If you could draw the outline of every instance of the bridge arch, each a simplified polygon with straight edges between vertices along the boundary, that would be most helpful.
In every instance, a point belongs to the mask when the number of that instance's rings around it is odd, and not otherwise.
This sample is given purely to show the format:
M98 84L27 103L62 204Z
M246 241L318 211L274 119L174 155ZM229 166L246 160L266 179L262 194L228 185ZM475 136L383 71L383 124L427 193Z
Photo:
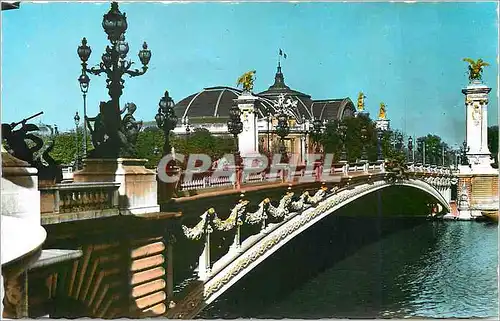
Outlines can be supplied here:
M261 234L260 239L249 244L243 243L239 252L230 260L226 258L220 259L230 262L224 266L216 267L216 263L209 278L202 283L198 288L190 294L185 302L181 302L169 317L186 318L192 318L226 291L270 256L298 235L344 206L364 196L391 186L408 186L422 191L431 196L443 206L446 210L451 211L448 203L438 190L426 182L418 179L409 179L392 182L381 180L353 186L329 195L315 206L310 207L299 213L293 213L286 218L282 224L267 227Z

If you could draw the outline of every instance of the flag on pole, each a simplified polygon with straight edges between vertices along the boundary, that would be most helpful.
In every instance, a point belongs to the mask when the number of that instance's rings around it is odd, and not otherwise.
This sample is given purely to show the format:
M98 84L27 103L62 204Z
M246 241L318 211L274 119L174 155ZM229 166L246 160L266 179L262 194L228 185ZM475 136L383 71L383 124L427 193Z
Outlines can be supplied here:
M284 59L288 58L287 57L286 53L284 53Z
M282 49L279 49L279 55L282 56L283 54Z

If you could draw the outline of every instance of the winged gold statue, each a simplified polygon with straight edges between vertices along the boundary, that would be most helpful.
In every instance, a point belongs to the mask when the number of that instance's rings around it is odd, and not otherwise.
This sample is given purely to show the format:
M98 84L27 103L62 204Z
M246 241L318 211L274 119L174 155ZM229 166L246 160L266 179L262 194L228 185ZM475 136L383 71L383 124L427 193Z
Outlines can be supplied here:
M486 62L481 59L477 59L476 61L470 58L465 58L462 60L466 62L469 64L468 69L469 77L469 81L477 80L481 80L482 78L483 67L488 66L490 64Z
M357 105L358 112L360 112L364 111L365 104L364 103L364 98L366 98L366 97L363 92L359 92L358 96Z
M249 92L253 90L254 82L254 76L256 72L255 70L251 70L253 71L249 71L240 76L237 81L237 86L243 85L242 86L244 90Z
M381 102L380 105L379 111L378 118L382 120L386 118L386 107L385 103Z

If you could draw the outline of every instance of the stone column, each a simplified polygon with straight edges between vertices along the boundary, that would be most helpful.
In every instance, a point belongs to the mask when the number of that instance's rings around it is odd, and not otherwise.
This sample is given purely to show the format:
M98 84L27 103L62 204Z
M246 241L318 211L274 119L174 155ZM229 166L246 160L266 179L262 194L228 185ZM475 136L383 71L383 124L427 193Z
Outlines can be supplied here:
M491 89L479 81L474 81L461 91L465 95L466 115L466 142L469 149L467 153L468 160L471 165L472 173L497 173L491 166L492 161L490 157L490 152L488 148L487 129L487 117L488 95Z
M258 98L254 96L248 92L244 92L235 100L241 112L241 120L243 124L243 130L238 136L238 142L240 155L244 158L246 156L254 155L258 153L258 140L257 119L255 111L255 102Z

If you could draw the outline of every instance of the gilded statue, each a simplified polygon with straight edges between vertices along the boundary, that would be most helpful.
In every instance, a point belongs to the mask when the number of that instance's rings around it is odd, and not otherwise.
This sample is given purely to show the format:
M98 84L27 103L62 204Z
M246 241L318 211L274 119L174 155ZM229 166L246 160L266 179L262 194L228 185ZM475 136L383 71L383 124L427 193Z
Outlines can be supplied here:
M488 66L490 64L486 62L481 59L477 59L476 61L470 58L465 58L462 60L466 62L469 64L468 69L468 73L469 81L477 80L481 80L482 78L483 67Z
M237 86L243 85L242 86L244 91L245 91L249 92L253 90L254 82L254 76L256 72L255 70L251 70L253 71L249 71L240 76L237 81Z
M358 96L357 105L358 112L360 112L364 111L365 106L364 102L364 98L366 98L366 96L362 93L364 92L359 92Z
M381 102L380 105L378 118L381 119L385 119L386 117L386 107L385 103Z

